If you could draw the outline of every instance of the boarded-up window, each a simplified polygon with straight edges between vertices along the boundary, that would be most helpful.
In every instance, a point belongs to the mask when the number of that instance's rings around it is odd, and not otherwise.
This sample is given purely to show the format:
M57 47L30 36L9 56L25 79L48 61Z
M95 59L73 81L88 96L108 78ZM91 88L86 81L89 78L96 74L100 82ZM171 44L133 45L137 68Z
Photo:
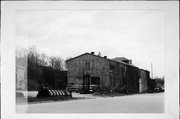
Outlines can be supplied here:
M88 61L86 61L86 70L89 71L90 69L90 62Z

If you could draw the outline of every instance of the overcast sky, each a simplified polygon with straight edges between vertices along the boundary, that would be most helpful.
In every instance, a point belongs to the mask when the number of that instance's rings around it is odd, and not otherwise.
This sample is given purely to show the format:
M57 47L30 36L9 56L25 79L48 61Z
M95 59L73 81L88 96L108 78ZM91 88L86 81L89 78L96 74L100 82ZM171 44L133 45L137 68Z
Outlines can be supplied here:
M40 10L28 10L24 11L17 11L15 21L16 30L15 28L17 45L19 47L33 46L32 45L36 46L39 51L49 56L60 56L65 59L68 57L74 57L80 55L84 53L94 51L96 55L100 51L103 57L105 54L108 58L121 57L125 57L129 59L132 59L132 63L137 66L144 69L151 70L151 62L153 65L153 75L161 77L164 75L164 50L165 32L164 19L164 12L160 10Z

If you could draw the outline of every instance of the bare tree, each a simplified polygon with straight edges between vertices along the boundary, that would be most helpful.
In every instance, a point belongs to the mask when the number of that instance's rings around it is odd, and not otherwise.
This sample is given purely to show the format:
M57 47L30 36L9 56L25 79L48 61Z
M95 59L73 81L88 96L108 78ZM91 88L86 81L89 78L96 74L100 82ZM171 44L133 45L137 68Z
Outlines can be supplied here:
M28 51L28 69L27 67L28 71L28 90L34 90L35 88L35 90L39 87L37 86L43 82L42 74L43 74L42 70L40 66L44 63L43 59L41 59L40 54L34 46L33 46L29 48ZM37 83L34 83L35 82Z
M65 69L65 65L64 60L60 57L51 57L44 55L46 54L39 53L37 49L33 46L29 48L28 57L28 90L37 90L38 86L43 83L47 83L55 86L56 88L57 82L55 81L59 80L59 72L64 70Z
M42 53L41 55L40 53L39 61L39 65L44 66L48 66L48 61L49 63L48 59L49 61L49 57L46 55Z
M32 63L32 65L43 66L47 66L48 64L48 56L44 55L46 54L40 53L39 53L35 47L36 46L33 46L29 48L28 57L29 60L28 63Z
M65 66L64 61L61 57L50 57L50 59L49 63L50 67L51 67L56 70L60 70L60 71L64 70Z
M16 50L16 65L22 66L23 67L27 67L27 60L28 50L24 48L19 48L17 49Z

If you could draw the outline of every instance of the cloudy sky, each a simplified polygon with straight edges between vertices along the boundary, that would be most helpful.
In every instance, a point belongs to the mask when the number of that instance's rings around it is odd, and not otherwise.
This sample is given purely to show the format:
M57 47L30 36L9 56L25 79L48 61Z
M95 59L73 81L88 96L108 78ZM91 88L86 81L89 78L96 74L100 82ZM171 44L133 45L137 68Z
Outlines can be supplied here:
M125 57L132 60L133 64L139 67L144 69L151 70L151 62L153 65L153 75L161 77L164 75L164 49L165 51L164 43L165 39L164 12L161 10L28 10L24 11L18 10L20 11L16 11L15 23L16 29L15 28L16 35L17 47L25 47L34 45L42 53L44 53L49 56L60 56L65 59L68 57L74 57L84 53L93 51L97 54L99 51L104 56L105 54L108 58L121 57Z

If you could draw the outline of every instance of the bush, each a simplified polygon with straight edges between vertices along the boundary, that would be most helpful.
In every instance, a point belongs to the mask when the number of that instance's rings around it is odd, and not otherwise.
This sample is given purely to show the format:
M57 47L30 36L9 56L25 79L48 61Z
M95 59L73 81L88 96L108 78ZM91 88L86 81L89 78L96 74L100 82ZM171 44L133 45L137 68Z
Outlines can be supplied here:
M40 85L36 80L29 79L28 82L28 91L37 91Z

